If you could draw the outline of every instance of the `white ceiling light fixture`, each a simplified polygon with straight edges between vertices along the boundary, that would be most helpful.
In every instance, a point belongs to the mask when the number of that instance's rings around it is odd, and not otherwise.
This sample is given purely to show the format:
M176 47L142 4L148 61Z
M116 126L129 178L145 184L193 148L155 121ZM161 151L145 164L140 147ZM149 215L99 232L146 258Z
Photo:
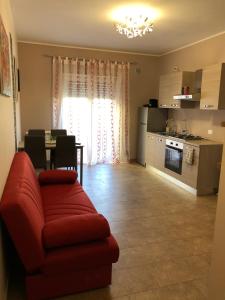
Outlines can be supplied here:
M153 24L151 20L146 16L142 15L138 15L136 16L132 16L134 17L127 16L124 18L124 22L117 23L116 26L117 31L121 34L123 34L127 36L129 38L141 37L145 35L148 32L152 32L153 30Z
M127 36L127 38L131 39L137 37L143 37L145 34L153 31L153 20L157 17L159 13L155 10L145 5L132 5L130 6L124 6L117 9L113 11L112 16L113 19L115 23L116 30L121 34Z

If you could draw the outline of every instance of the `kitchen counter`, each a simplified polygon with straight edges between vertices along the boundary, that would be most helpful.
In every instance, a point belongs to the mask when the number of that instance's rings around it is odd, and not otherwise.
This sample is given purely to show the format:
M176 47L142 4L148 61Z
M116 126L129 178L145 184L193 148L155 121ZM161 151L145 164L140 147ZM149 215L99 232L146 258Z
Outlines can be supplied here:
M223 145L223 143L210 140L206 139L201 139L203 140L184 140L184 143L187 144L194 146L202 146L217 145Z
M206 139L194 140L188 140L182 139L175 137L158 133L152 132L148 132L146 133L157 135L155 136L163 137L167 139L175 140L176 141L183 142L185 144L194 146L198 147L201 146L218 145L223 145L223 143L222 142L218 142Z
M204 195L216 193L219 185L220 167L222 156L223 143L213 141L205 139L195 140L185 140L180 138L158 133L147 132L146 145L146 167L151 167L163 176L184 187L198 195ZM167 139L175 141L172 146L165 143ZM182 145L178 145L179 141Z

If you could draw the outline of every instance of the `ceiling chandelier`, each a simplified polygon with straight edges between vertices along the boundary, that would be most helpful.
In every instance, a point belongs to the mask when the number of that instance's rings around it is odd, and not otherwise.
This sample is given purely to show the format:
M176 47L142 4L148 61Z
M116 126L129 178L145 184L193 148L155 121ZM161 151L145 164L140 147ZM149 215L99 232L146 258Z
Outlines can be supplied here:
M123 21L118 21L120 22L116 23L116 28L119 33L126 36L131 39L131 38L140 37L144 36L146 33L154 31L153 30L153 24L149 17L143 14L139 14L141 15L129 16L125 16Z

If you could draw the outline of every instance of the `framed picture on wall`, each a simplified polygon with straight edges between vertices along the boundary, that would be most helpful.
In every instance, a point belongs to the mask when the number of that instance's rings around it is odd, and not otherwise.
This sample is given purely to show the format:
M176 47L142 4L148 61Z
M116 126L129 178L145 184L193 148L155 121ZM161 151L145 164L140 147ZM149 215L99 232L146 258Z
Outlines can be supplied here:
M14 101L17 101L18 99L18 82L17 73L18 75L17 71L16 58L13 56L12 74L12 78L13 90L13 97Z
M9 47L8 37L5 28L1 16L0 18L0 93L6 96L11 96L11 87L10 68Z
M17 70L16 59L14 56L13 49L13 45L12 36L10 33L10 52L11 70L11 74L13 90L13 105L14 123L14 128L15 146L15 151L17 151L17 119L16 106L16 102L18 98L18 89Z
M17 76L18 88L18 92L20 92L20 72L18 68L17 71Z
M10 53L11 69L12 86L12 90L13 100L16 101L17 99L17 86L16 88L17 82L17 74L15 73L16 71L16 60L14 56L13 47L13 43L11 33L10 36Z
M11 69L12 84L13 88L13 97L14 101L17 101L18 99L18 92L20 92L20 79L19 68L18 70L16 59L14 55L13 47L13 43L11 33L10 36L10 51Z

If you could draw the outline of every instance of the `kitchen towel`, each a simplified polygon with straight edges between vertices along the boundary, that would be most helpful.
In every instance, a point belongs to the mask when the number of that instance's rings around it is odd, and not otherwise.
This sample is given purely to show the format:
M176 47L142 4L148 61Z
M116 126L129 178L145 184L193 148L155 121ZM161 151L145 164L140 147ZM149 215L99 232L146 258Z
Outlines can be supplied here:
M194 149L190 147L189 146L186 150L185 157L185 162L190 165L193 165L194 159Z

